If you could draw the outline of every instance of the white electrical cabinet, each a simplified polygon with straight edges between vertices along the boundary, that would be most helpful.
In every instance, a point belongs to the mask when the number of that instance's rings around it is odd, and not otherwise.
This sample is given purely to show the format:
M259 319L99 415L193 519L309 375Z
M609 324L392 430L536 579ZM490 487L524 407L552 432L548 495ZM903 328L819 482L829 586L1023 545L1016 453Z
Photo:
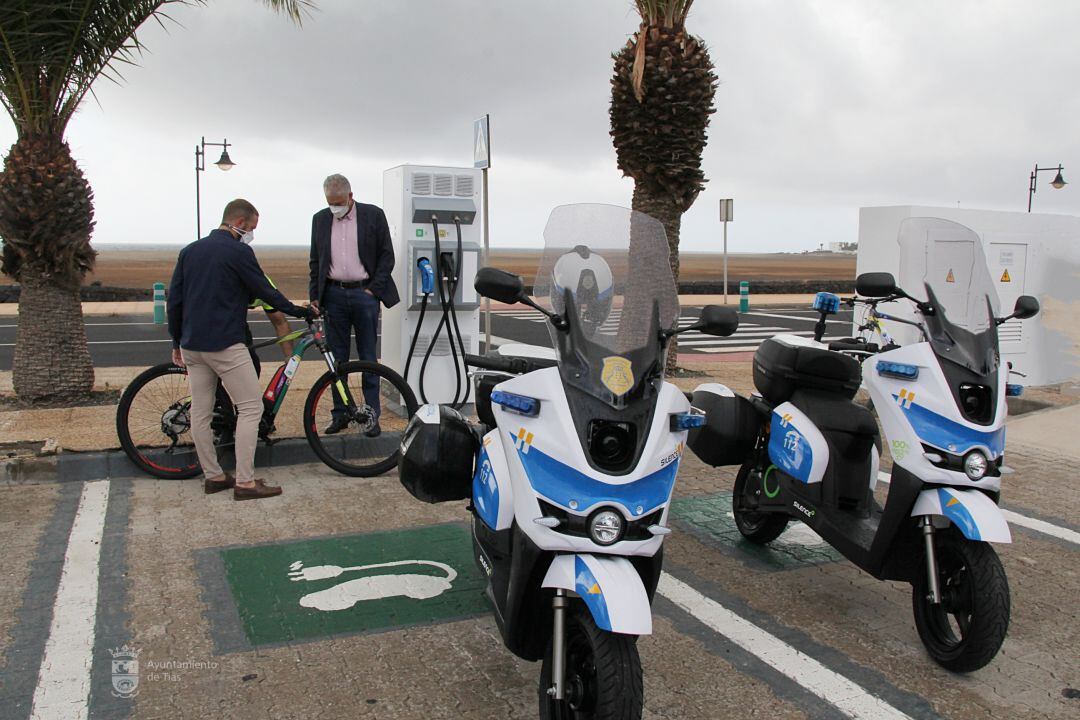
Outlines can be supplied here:
M456 217L460 222L462 244L454 306L457 321L454 336L459 329L466 354L477 354L479 347L479 298L474 288L474 279L481 262L481 171L470 168L403 165L385 170L383 208L388 221L396 259L393 276L401 296L400 304L383 311L381 361L404 376L410 348L415 335L416 343L406 380L421 402L450 403L457 392L460 400L470 384L462 357L454 358L454 350L460 355L460 348L451 349L445 327L439 331L427 363L421 397L420 370L443 315L437 287L429 296L422 323L420 317L424 294L417 261L426 257L438 272L440 255L458 265L458 243ZM434 232L433 215L438 224L438 243Z
M1041 301L1042 312L1028 320L1010 320L998 329L1002 359L1013 363L1014 369L1026 375L1015 381L1028 385L1045 385L1064 381L1076 376L1080 366L1076 353L1077 339L1069 328L1076 323L1069 318L1080 310L1075 287L1080 277L1063 287L1059 278L1070 275L1061 269L1072 267L1075 273L1080 241L1080 218L1069 216L919 206L861 207L859 221L857 273L880 271L893 273L900 287L919 287L922 278L905 277L898 242L900 224L906 218L927 217L949 220L970 228L981 238L991 276L994 280L1002 315L1010 314L1019 295L1033 295ZM918 330L899 323L886 323L886 328L901 345L919 341ZM900 317L912 318L914 314L909 302L899 301L882 310ZM940 273L960 272L954 268L941 267ZM957 287L963 286L962 278L957 278ZM957 269L965 264L957 261Z

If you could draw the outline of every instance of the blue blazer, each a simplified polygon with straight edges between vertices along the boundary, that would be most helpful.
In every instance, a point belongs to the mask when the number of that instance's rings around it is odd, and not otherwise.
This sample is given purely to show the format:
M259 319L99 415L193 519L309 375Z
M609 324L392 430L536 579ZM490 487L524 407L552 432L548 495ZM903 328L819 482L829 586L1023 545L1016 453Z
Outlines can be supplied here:
M387 221L383 211L375 205L354 202L354 210L357 214L357 251L360 259L369 276L366 288L388 308L399 302L399 293L391 274L395 263L395 259ZM333 216L329 208L324 208L313 215L311 232L309 298L322 304L328 281L331 252L331 228Z

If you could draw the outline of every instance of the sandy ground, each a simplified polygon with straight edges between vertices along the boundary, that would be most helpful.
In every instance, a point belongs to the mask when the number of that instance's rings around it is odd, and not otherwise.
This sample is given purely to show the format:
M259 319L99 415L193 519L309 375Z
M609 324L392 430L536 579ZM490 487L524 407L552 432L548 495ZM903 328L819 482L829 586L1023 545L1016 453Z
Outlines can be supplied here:
M730 254L729 259L729 277L732 281L747 280L751 282L767 280L789 280L813 278L834 279L853 279L855 274L855 256L830 253ZM151 287L154 282L169 282L179 248L156 250L120 250L108 248L101 251L94 272L86 277L86 283L98 281L107 286ZM306 298L308 285L308 249L300 247L256 247L256 253L263 268L286 295L292 298ZM714 253L683 253L681 257L681 280L719 280L722 276L722 256ZM492 264L530 278L535 274L539 263L539 252L534 250L497 250L492 250Z

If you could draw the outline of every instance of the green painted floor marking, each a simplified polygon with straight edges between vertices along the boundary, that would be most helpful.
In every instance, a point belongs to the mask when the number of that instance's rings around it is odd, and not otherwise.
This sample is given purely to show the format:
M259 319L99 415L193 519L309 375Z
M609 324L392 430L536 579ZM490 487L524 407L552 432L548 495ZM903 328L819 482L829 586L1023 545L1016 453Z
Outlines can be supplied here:
M712 546L756 568L777 571L833 562L842 559L841 555L817 536L812 530L798 521L792 520L783 534L767 546L756 545L742 537L734 523L730 491L711 495L675 498L672 503L671 516L676 526Z
M219 550L225 574L246 637L255 646L347 633L370 632L473 617L489 611L483 592L486 582L473 563L470 533L464 524L446 524L393 531L295 541Z

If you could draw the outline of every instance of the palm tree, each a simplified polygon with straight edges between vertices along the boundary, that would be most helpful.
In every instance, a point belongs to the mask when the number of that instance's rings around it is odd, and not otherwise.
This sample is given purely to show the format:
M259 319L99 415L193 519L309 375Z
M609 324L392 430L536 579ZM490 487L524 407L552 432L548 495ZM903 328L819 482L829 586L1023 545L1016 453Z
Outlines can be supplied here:
M684 22L694 0L634 0L642 21L639 29L615 55L610 109L611 131L620 170L635 181L632 208L654 217L664 225L670 249L670 264L677 284L679 273L679 239L681 216L693 203L704 188L705 177L701 169L702 153L707 140L706 131L714 106L716 78L706 47L701 40L687 33ZM669 348L667 367L671 372L675 368L676 348L673 341Z
M0 100L15 124L18 138L6 156L0 179L0 270L21 284L13 379L15 391L23 401L75 403L89 394L94 380L78 295L82 279L94 264L96 253L89 242L94 227L93 193L64 138L65 128L94 83L101 76L119 81L117 66L134 64L142 48L135 31L151 17L161 22L166 4L205 4L205 0L0 0ZM299 23L312 4L311 0L261 0L267 6Z

